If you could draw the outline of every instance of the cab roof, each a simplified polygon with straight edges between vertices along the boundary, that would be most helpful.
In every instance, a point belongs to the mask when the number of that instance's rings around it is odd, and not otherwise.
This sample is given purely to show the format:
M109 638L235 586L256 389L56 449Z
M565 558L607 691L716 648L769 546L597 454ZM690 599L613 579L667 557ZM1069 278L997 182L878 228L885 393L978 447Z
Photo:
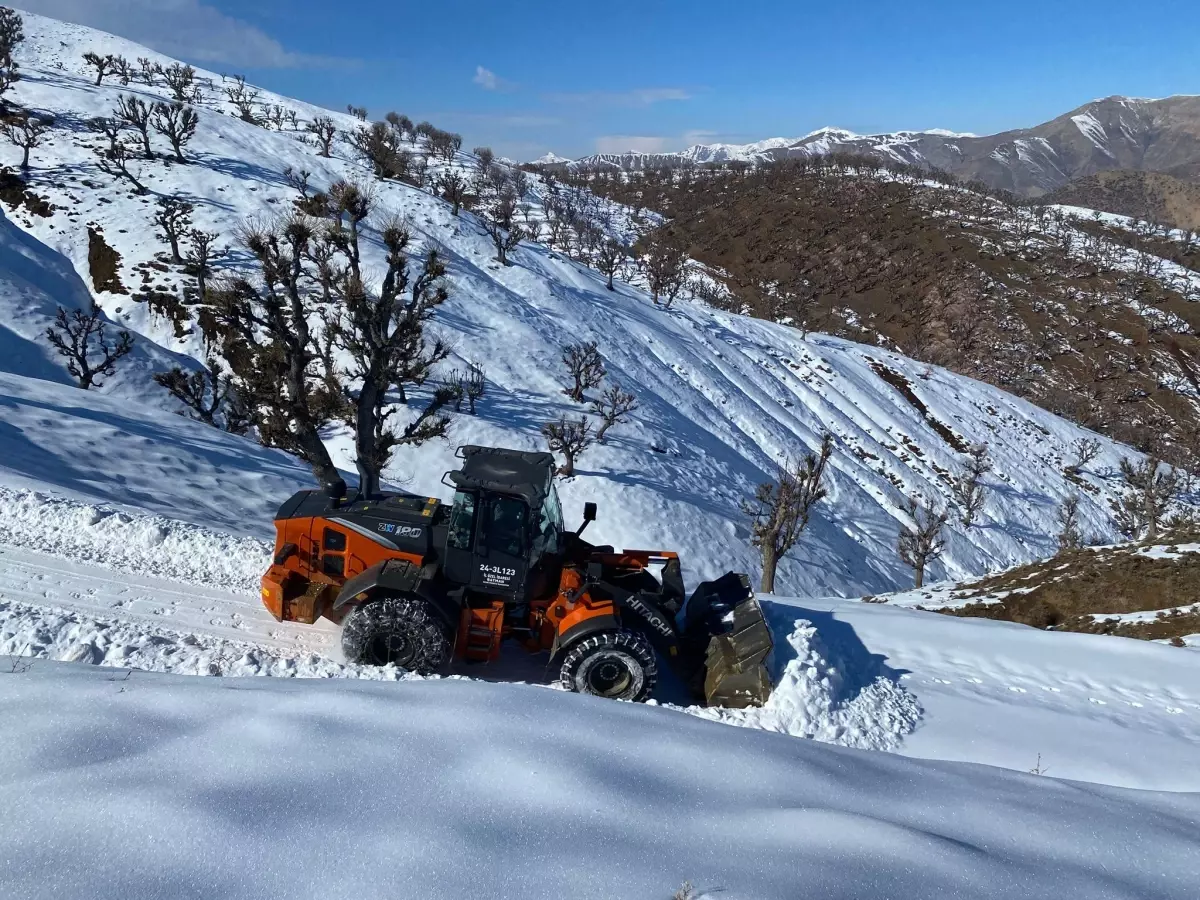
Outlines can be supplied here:
M522 498L532 507L539 506L546 497L556 464L553 454L545 452L533 452L465 445L459 448L457 454L463 461L462 469L449 473L450 482L459 490L483 490L514 495Z

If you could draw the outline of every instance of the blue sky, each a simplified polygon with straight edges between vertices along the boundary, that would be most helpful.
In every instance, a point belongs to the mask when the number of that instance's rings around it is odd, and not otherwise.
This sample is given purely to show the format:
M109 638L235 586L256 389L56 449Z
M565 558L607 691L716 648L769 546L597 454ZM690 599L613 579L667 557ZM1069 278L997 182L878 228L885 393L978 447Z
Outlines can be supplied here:
M271 90L338 109L352 102L380 117L390 109L463 133L468 146L487 143L504 155L528 160L549 150L570 156L617 149L677 149L694 142L747 142L775 136L798 136L828 124L865 132L931 128L987 133L1038 123L1097 97L1115 94L1152 97L1200 92L1200 23L1193 3L1159 0L1136 5L1105 0L1009 0L1005 3L951 2L778 2L765 0L670 2L610 0L606 3L348 0L15 0L18 7L100 27L219 71L239 72Z

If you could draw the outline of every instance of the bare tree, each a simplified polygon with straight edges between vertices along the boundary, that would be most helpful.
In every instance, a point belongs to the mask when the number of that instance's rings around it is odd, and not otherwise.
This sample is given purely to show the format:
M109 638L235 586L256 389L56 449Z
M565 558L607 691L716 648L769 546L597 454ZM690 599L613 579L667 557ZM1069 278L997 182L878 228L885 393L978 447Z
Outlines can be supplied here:
M832 449L832 435L824 434L818 453L808 453L795 460L785 460L775 481L763 482L756 490L753 500L743 505L743 511L751 517L751 542L760 552L762 564L761 592L773 594L778 564L794 546L809 523L814 507L828 495L822 480Z
M93 67L96 71L96 76L95 85L100 86L105 76L115 69L116 63L116 57L110 54L102 56L94 52L89 52L84 54L83 59L86 67Z
M195 85L196 71L191 66L177 63L169 66L161 70L167 85L172 91L173 99L178 103L187 103L192 97Z
M609 385L600 396L592 401L590 411L600 418L601 424L595 435L595 442L604 445L606 432L615 425L620 425L628 423L628 415L638 408L638 402L635 396L623 390L619 385L614 383Z
M624 241L616 238L609 238L599 245L597 253L597 266L600 272L606 276L607 280L606 286L609 291L614 291L614 278L617 273L630 257L631 251L630 245Z
M114 177L127 180L131 183L138 194L147 194L147 189L129 167L129 163L132 158L129 148L123 143L118 143L110 148L96 148L97 160L97 165L100 170Z
M241 120L256 125L262 124L255 108L260 95L258 90L248 87L243 76L236 75L232 79L233 83L225 86L224 91L228 100L237 110Z
M383 179L395 177L400 149L400 141L395 131L383 123L377 122L370 125L358 128L349 137L350 143L365 161L370 164L376 178Z
M1099 440L1090 438L1079 438L1072 445L1075 459L1066 467L1068 474L1078 475L1083 468L1096 459L1100 451L1100 445Z
M179 103L154 103L152 123L154 129L168 139L173 149L177 161L183 163L187 162L183 154L183 148L195 134L198 124L198 114L193 108Z
M125 128L124 124L115 118L103 117L94 117L87 121L88 128L107 137L109 142L108 152L115 152Z
M53 127L54 121L52 117L41 117L26 114L13 120L6 121L2 127L4 133L12 143L23 150L23 156L21 166L22 170L28 170L30 166L30 151L41 145L43 137Z
M960 521L965 528L972 527L986 500L986 489L982 479L993 468L986 443L972 446L967 452L966 458L952 478L951 491L960 508Z
M123 86L128 86L131 82L135 74L135 69L127 59L121 56L114 57L113 72Z
M572 400L578 402L585 402L585 391L600 384L605 376L606 372L602 356L599 352L596 342L592 341L569 345L563 349L561 358L571 379L571 384L562 391Z
M665 307L670 307L686 283L687 269L687 258L685 250L671 237L663 233L656 233L647 240L643 265L654 304L658 304L661 298L665 298Z
M558 476L567 477L574 475L576 459L592 444L591 423L585 415L576 420L569 420L564 416L554 422L543 424L542 431L551 452L563 454L564 461L557 471Z
M458 171L450 171L443 174L437 181L442 194L442 198L452 204L452 215L457 216L469 196L470 189L468 181Z
M155 225L160 229L162 236L170 245L172 262L182 265L183 261L180 251L180 241L191 228L191 216L194 211L193 204L170 197L163 197L158 200L154 220Z
M907 513L913 524L900 531L898 549L901 560L914 570L914 587L919 588L923 587L926 568L929 562L941 555L945 548L944 528L949 518L949 511L945 509L933 509L917 498L911 496L907 502Z
M1084 544L1084 539L1080 526L1078 509L1081 498L1079 491L1072 491L1064 500L1058 509L1056 516L1059 525L1058 542L1058 549L1060 553L1071 552L1082 548Z
M1128 537L1136 539L1143 538L1149 541L1155 540L1171 505L1186 486L1186 477L1182 471L1163 465L1160 459L1150 455L1138 464L1124 457L1119 464L1125 491L1116 503L1116 518L1118 526Z
M315 137L320 148L320 156L327 158L331 157L332 144L338 130L332 118L323 116L315 119L307 124L306 130Z
M471 415L476 414L476 402L484 396L486 389L486 381L482 364L475 362L469 362L467 369L464 373L459 373L456 379L456 391L461 393L459 405L464 397L468 404L468 410ZM456 404L456 409L460 408Z
M487 146L480 146L474 148L472 152L476 159L476 163L478 175L481 179L486 177L494 162L495 158L494 150Z
M123 95L118 100L118 105L114 112L121 120L140 134L144 159L151 160L155 158L151 146L149 134L153 107L135 96Z
M356 455L361 489L367 497L378 494L382 472L396 446L417 445L445 435L449 421L443 410L454 394L443 386L436 388L426 403L402 429L393 430L388 423L395 410L387 405L388 390L399 386L419 387L429 381L435 365L449 356L449 348L439 339L426 341L424 326L448 295L442 280L445 269L435 249L426 254L416 278L409 277L407 249L411 236L403 224L393 220L382 229L381 236L387 255L387 269L379 292L369 292L362 281L356 247L350 250L351 265L343 290L344 311L337 327L336 341L353 361L346 374L359 384L354 417ZM357 242L357 232L346 235L344 247ZM352 218L348 228L357 228Z
M188 411L189 417L214 427L222 428L230 433L243 434L249 429L250 421L230 375L220 373L215 362L210 359L205 367L190 373L179 367L153 375L154 381L169 391Z
M137 61L139 68L138 77L148 86L154 86L156 76L163 74L164 71L160 63L156 63L145 57L139 57Z
M347 111L348 113L361 121L366 121L368 117L368 111L366 107L356 106L352 104L347 104Z
M320 298L307 260L315 238L313 222L297 215L268 226L248 224L240 237L260 270L261 278L236 277L209 291L206 298L211 338L230 367L235 382L264 444L293 452L311 466L316 479L325 486L341 480L321 437L321 428L347 415L344 387L328 366L310 312Z
M19 67L14 58L16 47L24 40L23 21L16 11L7 7L0 7L0 99L20 78ZM0 105L8 105L1 98Z
M485 394L486 384L482 365L476 362L469 362L466 371L453 370L447 380L447 385L453 396L456 412L461 411L463 401L468 402L468 410L470 414L474 415L476 411L476 402Z
M88 313L75 309L69 315L65 308L59 306L54 324L46 330L47 341L67 360L68 372L78 380L78 386L83 389L103 386L97 379L101 376L110 377L114 375L116 363L133 349L133 336L127 331L122 331L116 343L110 343L106 334L106 325L99 307L93 302Z
M213 263L216 258L215 243L219 236L218 234L192 229L187 232L188 250L184 260L185 271L197 279L197 300L201 303L205 302L208 284L213 272Z
M517 209L517 198L512 193L505 191L481 209L479 217L486 233L490 236L497 251L497 261L504 266L509 265L508 254L512 249L516 248L524 237L524 232L514 220Z

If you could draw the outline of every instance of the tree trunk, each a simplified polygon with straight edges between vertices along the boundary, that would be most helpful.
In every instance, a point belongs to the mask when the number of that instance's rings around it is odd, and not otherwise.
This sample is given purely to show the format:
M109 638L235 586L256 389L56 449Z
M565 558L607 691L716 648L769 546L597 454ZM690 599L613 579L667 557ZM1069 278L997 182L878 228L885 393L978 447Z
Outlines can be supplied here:
M380 492L381 471L381 462L377 457L375 437L378 414L377 404L379 397L379 389L374 379L368 375L363 382L356 405L355 441L356 465L360 481L360 494L368 499L375 496Z
M760 593L773 594L775 578L778 564L778 555L773 545L765 544L761 547L762 563L762 576L760 586Z
M21 166L22 170L28 170L30 165L30 147L24 147L23 160Z
M607 278L607 290L614 291L614 273L610 271Z
M297 436L297 441L303 452L303 457L309 464L317 481L324 487L328 487L340 480L340 476L320 438L319 434L315 429Z
M925 571L925 566L923 562L914 569L915 577L915 582L914 586L917 590L923 587Z

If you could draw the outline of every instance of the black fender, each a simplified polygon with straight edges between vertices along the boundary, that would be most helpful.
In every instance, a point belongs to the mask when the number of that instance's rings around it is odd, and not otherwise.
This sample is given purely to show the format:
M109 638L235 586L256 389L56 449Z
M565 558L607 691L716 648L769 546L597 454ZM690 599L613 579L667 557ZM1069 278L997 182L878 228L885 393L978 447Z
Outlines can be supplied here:
M589 591L598 597L611 600L617 615L590 619L557 636L551 651L552 663L556 654L580 638L599 631L625 628L643 634L659 654L674 668L683 670L690 675L694 661L686 659L680 645L678 632L673 618L661 608L665 600L661 595L640 591L634 592L608 582L600 582L589 585Z
M385 560L346 581L333 604L335 610L348 606L368 602L381 592L389 594L406 593L422 597L453 633L459 628L460 605L441 591L428 579L424 578L422 568L404 560Z
M608 614L587 619L556 635L550 651L550 665L554 665L562 653L579 640L594 633L605 631L615 631L620 629L620 624L616 617Z

